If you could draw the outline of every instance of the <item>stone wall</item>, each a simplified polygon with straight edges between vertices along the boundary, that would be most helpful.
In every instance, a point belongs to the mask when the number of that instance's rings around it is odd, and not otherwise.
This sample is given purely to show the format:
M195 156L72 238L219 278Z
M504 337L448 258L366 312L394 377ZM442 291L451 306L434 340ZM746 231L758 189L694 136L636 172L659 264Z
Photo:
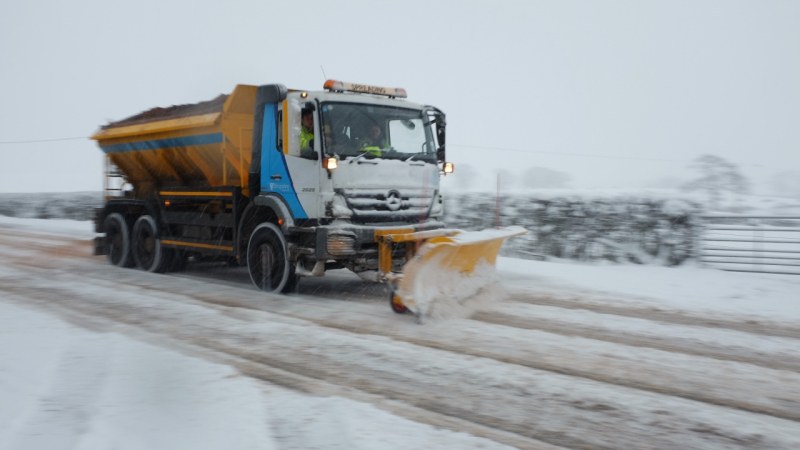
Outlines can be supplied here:
M496 226L519 225L530 231L527 235L509 240L504 246L503 255L532 259L562 258L589 261L629 262L668 265L678 265L694 257L697 239L702 230L700 205L688 200L641 198L631 197L607 198L558 197L538 198L534 195L519 195L504 196L499 199L495 195L475 193L447 196L445 202L445 221L450 227L475 230Z

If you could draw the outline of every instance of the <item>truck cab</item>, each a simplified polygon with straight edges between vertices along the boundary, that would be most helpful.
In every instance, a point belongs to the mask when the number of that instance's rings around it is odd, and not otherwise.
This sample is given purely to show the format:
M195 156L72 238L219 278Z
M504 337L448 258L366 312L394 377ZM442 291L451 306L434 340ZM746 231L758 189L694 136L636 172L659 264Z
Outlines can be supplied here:
M376 234L432 230L442 228L442 200L439 188L439 175L452 167L444 161L445 115L437 108L408 102L403 89L354 84L328 80L321 91L296 91L273 85L260 87L256 108L257 122L263 126L254 133L254 156L251 171L251 192L258 192L253 203L276 211L283 235L287 238L288 258L294 261L294 275L320 275L330 267L345 267L367 278L377 278L378 258ZM399 249L395 264L400 265L405 261Z

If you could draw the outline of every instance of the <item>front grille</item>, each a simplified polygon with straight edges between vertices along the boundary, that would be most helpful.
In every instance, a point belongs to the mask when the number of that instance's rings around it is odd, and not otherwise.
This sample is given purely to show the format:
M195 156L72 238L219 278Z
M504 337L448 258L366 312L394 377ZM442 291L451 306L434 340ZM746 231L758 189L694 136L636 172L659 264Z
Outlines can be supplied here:
M348 207L353 213L354 218L367 219L386 220L401 219L405 220L412 219L424 219L428 217L433 203L437 196L437 191L429 189L407 189L344 189L338 192L344 197Z

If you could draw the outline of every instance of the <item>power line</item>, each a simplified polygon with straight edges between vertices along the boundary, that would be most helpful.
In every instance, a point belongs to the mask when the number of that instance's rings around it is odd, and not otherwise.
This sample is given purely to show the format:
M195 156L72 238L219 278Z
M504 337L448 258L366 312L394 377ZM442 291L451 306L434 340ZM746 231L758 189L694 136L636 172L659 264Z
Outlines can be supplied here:
M53 142L62 141L77 140L90 139L86 136L81 136L79 137L67 137L44 139L21 140L17 141L0 141L0 145L21 144L41 143L46 142Z
M474 148L474 149L495 150L531 154L535 153L544 154L551 154L565 156L570 156L587 157L605 159L628 159L648 161L675 162L682 163L692 162L689 160L679 159L657 158L630 156L624 156L604 155L580 153L554 151L540 150L529 150L501 147L497 147L473 145L448 144L455 147Z
M489 146L456 144L448 144L453 147L457 147L511 152L531 154L550 154L562 156L571 156L604 159L621 159L647 161L671 162L680 163L688 163L692 162L691 160L629 156L604 155L581 153L540 150L530 150L514 148ZM0 141L0 145L14 145L53 142L91 139L87 136L79 136L77 137L66 137L43 139L38 139L11 141ZM744 164L748 166L761 166L754 164Z

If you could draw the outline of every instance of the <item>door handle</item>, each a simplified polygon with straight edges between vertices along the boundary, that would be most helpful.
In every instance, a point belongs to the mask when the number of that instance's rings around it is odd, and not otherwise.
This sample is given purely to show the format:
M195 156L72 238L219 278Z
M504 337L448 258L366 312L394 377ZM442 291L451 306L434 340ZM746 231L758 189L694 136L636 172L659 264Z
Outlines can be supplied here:
M278 174L273 174L271 177L271 179L276 180L281 180L282 178L282 176Z

